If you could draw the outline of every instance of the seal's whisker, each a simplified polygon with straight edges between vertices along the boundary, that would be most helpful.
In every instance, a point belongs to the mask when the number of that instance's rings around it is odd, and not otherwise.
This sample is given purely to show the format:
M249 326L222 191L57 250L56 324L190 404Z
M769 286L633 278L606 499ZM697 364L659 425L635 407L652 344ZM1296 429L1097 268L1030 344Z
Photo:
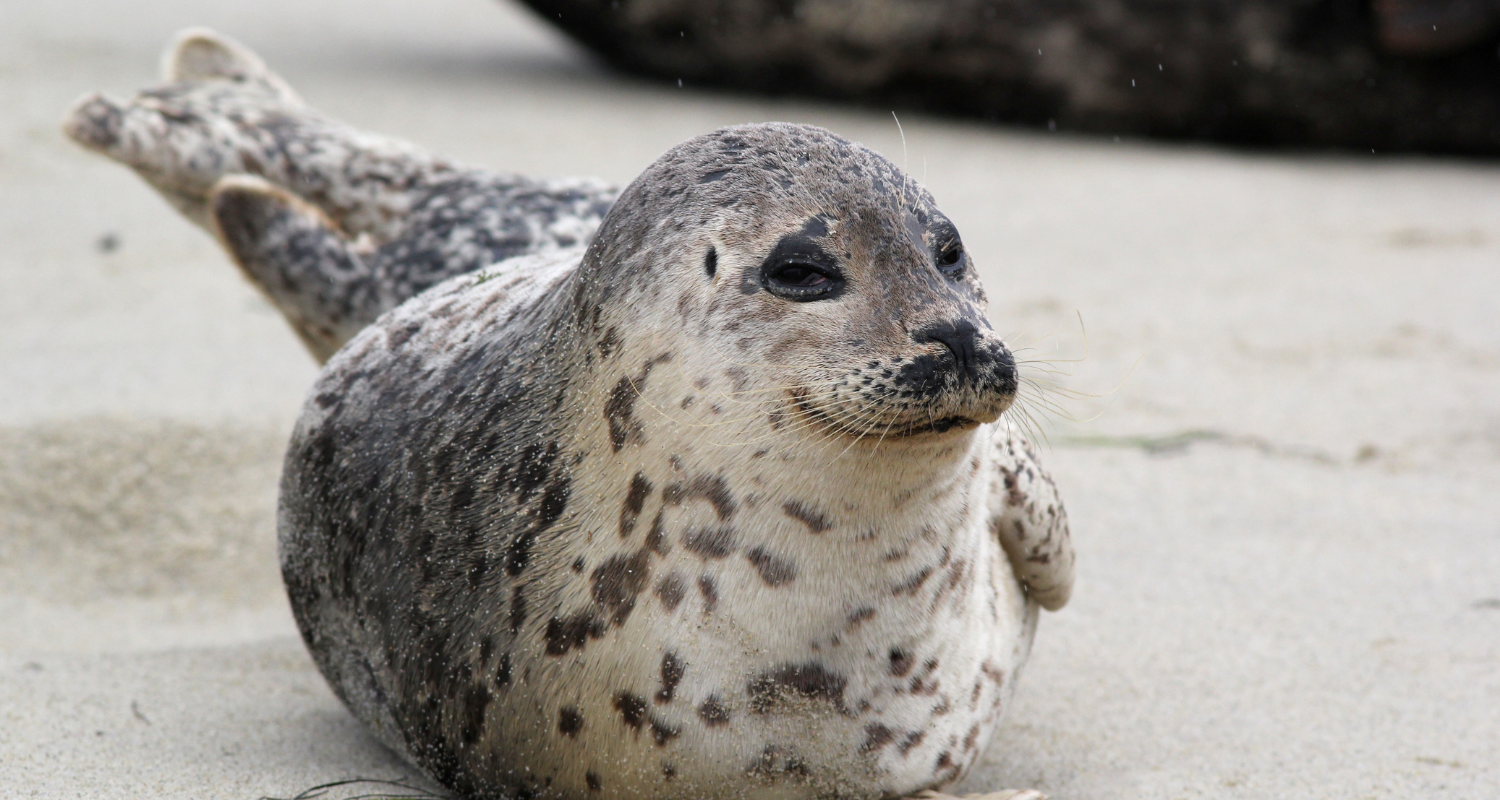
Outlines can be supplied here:
M1023 368L1030 372L1062 377L1072 377L1074 372L1072 367L1062 368L1055 367L1050 361L1036 359L1034 360L1023 360L1017 361L1018 368Z
M1052 395L1047 388L1039 385L1029 379L1023 378L1022 385L1032 388L1033 392L1027 393L1021 398L1026 402L1067 419L1072 419L1070 414Z
M887 423L875 445L875 449L878 453L879 448L882 446L886 436L889 432L892 424L894 424L894 418L889 418Z
M894 418L888 416L884 427L874 446L874 451L878 452L884 441L886 436L889 432L890 428L894 423ZM878 417L873 420L861 434L859 438L863 439L867 438L869 434L879 422Z
M1032 441L1040 441L1044 439L1035 419L1023 405L1018 404L1011 407L1017 413L1013 415L1007 412L1006 419L1015 424L1020 428L1024 437Z
M844 427L841 432L849 431L863 424L862 417L869 415L856 412L851 421L851 424ZM845 453L857 443L863 439L865 434L861 434L849 438L851 439L848 444L834 459L842 458ZM873 427L873 423L878 422L878 416L871 423L869 427Z
M1091 399L1104 396L1064 386L1047 379L1023 375L1018 378L1023 383L1029 386L1041 395L1059 395L1073 399Z

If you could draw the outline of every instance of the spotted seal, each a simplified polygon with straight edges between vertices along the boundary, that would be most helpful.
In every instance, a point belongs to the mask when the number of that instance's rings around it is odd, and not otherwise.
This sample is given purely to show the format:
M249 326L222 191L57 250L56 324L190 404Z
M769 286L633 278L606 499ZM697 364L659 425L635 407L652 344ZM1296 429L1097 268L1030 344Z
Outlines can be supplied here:
M81 102L66 126L73 137L133 166L190 216L215 232L247 275L282 309L315 355L330 357L308 399L286 455L279 513L280 560L291 604L310 653L338 696L384 743L463 796L489 798L871 798L910 795L956 782L987 747L1031 644L1039 610L1067 602L1073 559L1064 507L1032 448L1004 418L1018 388L1015 359L985 318L985 297L957 230L927 192L880 155L817 127L779 123L727 127L673 147L621 192L591 181L543 182L489 175L329 121L309 110L247 50L201 30L184 36L167 62L168 84L121 106L97 96Z

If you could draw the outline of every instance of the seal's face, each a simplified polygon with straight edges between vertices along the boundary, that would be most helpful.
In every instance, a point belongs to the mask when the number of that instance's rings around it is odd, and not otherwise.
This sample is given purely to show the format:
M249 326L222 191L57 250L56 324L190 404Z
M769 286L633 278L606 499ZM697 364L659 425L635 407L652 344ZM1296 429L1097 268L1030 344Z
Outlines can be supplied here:
M671 298L680 315L680 368L692 361L729 375L736 398L763 400L774 428L794 426L813 435L881 439L947 434L996 420L1014 399L1017 383L1014 358L986 320L984 294L957 230L927 192L880 155L816 127L775 123L725 129L690 141L668 152L627 189L605 222L583 266L600 297L639 292L644 307Z
M898 196L821 212L778 236L762 236L737 275L738 302L774 324L768 327L767 368L776 372L765 379L789 385L788 394L797 412L825 431L847 436L886 439L967 429L996 420L1014 398L1017 384L1014 358L985 318L983 293L956 227L925 199Z

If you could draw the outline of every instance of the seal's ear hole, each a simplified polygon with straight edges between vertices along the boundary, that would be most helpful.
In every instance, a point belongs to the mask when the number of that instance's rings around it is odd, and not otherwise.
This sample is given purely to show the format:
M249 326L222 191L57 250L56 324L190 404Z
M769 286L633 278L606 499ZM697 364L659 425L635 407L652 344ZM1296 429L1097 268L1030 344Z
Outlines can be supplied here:
M714 278L717 270L717 256L715 248L710 247L705 257L704 264L704 270L708 278Z

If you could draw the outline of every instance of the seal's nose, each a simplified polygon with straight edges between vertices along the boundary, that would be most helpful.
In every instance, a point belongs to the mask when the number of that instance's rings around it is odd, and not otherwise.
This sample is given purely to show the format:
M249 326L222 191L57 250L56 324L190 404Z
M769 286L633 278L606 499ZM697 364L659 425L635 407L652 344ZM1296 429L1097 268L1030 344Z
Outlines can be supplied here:
M972 382L978 377L980 355L977 351L979 329L971 321L959 319L956 323L946 321L933 324L912 333L912 339L919 344L937 342L945 346L952 354L957 372L964 378Z
M933 323L912 332L910 337L918 344L941 344L951 356L951 360L940 353L925 355L914 360L902 370L901 378L927 392L962 389L993 400L1004 400L1014 395L1018 387L1018 377L1014 358L1003 341L982 329L971 320L959 319Z

